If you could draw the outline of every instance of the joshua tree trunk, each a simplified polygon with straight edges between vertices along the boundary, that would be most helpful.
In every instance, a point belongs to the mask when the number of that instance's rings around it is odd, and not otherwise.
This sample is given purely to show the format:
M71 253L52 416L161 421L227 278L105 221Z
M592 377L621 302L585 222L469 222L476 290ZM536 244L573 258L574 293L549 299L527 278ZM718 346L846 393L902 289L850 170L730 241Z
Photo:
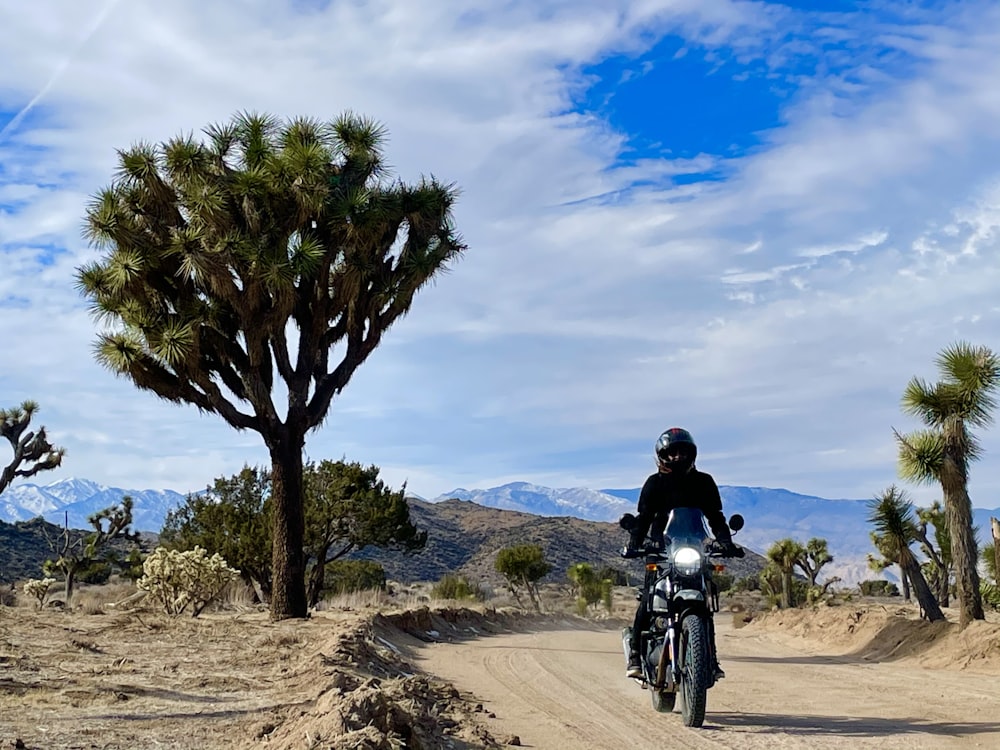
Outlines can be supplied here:
M294 436L287 433L271 446L273 516L272 575L270 618L274 621L291 618L305 618L308 611L304 577L305 569L302 542L304 531L303 485L302 481L303 467L302 455L304 436Z
M901 582L903 590L902 594L905 601L911 601L911 591L910 578L907 573L907 570L901 566Z
M945 618L920 569L919 563L907 549L906 553L902 554L899 564L903 572L903 581L909 579L913 585L914 593L925 618L932 622L946 619Z
M952 418L944 427L944 455L940 477L944 497L946 517L951 539L951 549L956 581L956 596L960 610L960 628L964 628L973 620L985 620L981 597L979 576L977 568L978 550L972 531L972 519L971 502L968 494L963 446L966 442L964 426L961 420Z
M790 572L782 571L782 591L781 595L782 603L782 608L787 609L792 607L792 575Z
M996 518L991 517L991 527L994 544L994 553L996 577L995 583L1000 587L1000 521Z

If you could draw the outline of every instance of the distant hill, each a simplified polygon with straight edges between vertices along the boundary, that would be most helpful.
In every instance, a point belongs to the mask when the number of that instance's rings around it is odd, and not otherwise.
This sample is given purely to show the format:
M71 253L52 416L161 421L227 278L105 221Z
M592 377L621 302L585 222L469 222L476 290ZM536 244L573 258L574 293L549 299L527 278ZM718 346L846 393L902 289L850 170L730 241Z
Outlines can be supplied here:
M389 578L402 582L435 581L449 573L464 574L471 582L499 586L503 581L493 568L496 555L501 548L522 543L540 544L553 568L546 581L565 582L567 569L575 563L587 562L599 569L608 566L628 574L635 581L642 575L641 561L621 559L618 552L625 540L624 533L616 524L590 521L569 517L548 517L484 507L470 501L452 500L436 503L410 499L411 517L417 527L428 531L428 545L418 553L408 554L371 548L350 556L356 559L374 559L384 566ZM41 563L51 555L42 528L55 535L60 529L40 519L12 524L0 523L0 581L7 582L41 575ZM724 561L729 572L737 576L756 574L763 566L764 560L749 551L744 559Z
M598 568L611 567L627 573L635 580L642 575L642 560L623 560L617 553L626 541L626 535L616 523L590 521L567 516L544 516L486 507L471 501L453 499L434 503L410 498L411 520L420 528L428 530L428 543L423 551L410 555L373 549L365 550L353 557L377 560L386 570L388 577L401 581L437 580L447 573L462 573L473 583L484 581L497 586L503 581L493 568L497 551L515 544L531 543L540 545L553 568L546 581L566 581L566 570L575 563L586 562ZM745 558L720 561L727 566L727 572L739 577L759 572L766 561L752 550Z
M48 543L47 537L58 541L64 532L63 527L49 523L40 517L30 520L10 524L0 521L0 583L6 584L30 578L43 578L42 566L45 560L55 557ZM116 539L112 546L124 556L132 546L131 542ZM140 548L147 553L152 547L152 536L140 533ZM81 539L93 530L70 529L69 533L72 540Z

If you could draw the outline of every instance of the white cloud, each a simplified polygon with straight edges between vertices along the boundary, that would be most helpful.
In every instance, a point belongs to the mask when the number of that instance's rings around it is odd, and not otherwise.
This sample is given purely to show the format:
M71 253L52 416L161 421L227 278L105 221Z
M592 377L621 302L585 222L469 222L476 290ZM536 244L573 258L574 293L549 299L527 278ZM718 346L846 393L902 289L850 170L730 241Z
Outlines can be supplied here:
M868 496L895 477L890 426L907 427L897 408L902 386L914 373L931 377L934 352L960 335L996 347L1000 203L997 119L1000 109L1000 12L984 2L972 13L908 28L863 17L823 16L824 31L782 6L717 1L511 2L472 12L459 1L328 3L308 16L259 0L232 9L186 0L161 5L44 0L26 7L0 29L0 105L17 118L0 131L0 288L3 403L37 397L51 434L70 448L64 475L84 475L107 484L192 489L266 456L255 435L234 433L217 419L159 401L100 370L90 357L94 328L72 286L73 267L92 255L79 236L87 196L110 179L116 147L193 130L242 108L330 117L349 107L382 120L389 127L388 159L406 180L431 171L463 186L456 219L471 248L455 269L424 293L335 403L325 428L309 437L308 453L376 462L391 479L422 495L516 478L560 486L636 486L650 467L650 443L668 423L684 423L701 436L703 460L721 482L779 486L827 496ZM691 160L641 159L618 165L628 139L595 116L574 113L573 99L590 84L580 69L614 53L639 54L668 32L683 36L687 53L733 58L797 91L761 148L735 159L708 153ZM984 497L1000 488L1000 474L984 463L973 476ZM873 37L908 61L887 63L871 50ZM673 176L711 171L722 178L678 186ZM804 76L792 64L805 50L821 62ZM817 54L819 33L848 50Z

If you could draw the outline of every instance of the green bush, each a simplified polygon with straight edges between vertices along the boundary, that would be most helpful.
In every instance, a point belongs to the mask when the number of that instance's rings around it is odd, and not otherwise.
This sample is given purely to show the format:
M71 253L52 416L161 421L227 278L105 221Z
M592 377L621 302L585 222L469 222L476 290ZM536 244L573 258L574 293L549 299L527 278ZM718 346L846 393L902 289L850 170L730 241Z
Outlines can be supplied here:
M433 587L431 593L432 598L439 599L448 599L459 600L472 598L483 599L483 593L479 587L473 587L463 575L446 574Z
M861 594L867 596L899 596L899 591L898 586L894 583L881 579L870 579L862 581L858 584Z
M712 577L720 593L729 592L734 586L735 580L735 576L732 574L721 572L714 572Z
M99 585L107 583L113 571L113 567L111 563L107 561L95 561L90 564L82 568L77 574L76 578L78 582L94 585Z
M384 590L386 586L385 572L382 566L376 562L364 560L338 560L325 565L324 591L336 594L341 594L374 589Z

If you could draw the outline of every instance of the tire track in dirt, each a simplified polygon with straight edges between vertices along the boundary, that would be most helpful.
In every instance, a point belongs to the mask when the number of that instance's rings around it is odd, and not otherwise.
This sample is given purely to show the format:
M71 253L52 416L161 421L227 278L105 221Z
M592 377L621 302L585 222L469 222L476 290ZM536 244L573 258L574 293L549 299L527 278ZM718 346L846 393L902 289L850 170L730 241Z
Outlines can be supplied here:
M568 622L532 632L507 633L451 644L421 644L414 658L419 667L455 683L460 690L473 693L496 718L489 723L495 735L517 734L525 747L588 750L639 750L669 746L757 750L765 748L815 748L839 750L850 748L908 749L1000 747L1000 718L995 713L1000 677L920 668L899 664L871 664L852 658L809 653L788 639L769 637L746 629L736 630L720 620L718 630L720 655L728 676L709 691L705 727L696 730L683 727L678 713L660 714L651 709L649 693L624 677L619 630Z

